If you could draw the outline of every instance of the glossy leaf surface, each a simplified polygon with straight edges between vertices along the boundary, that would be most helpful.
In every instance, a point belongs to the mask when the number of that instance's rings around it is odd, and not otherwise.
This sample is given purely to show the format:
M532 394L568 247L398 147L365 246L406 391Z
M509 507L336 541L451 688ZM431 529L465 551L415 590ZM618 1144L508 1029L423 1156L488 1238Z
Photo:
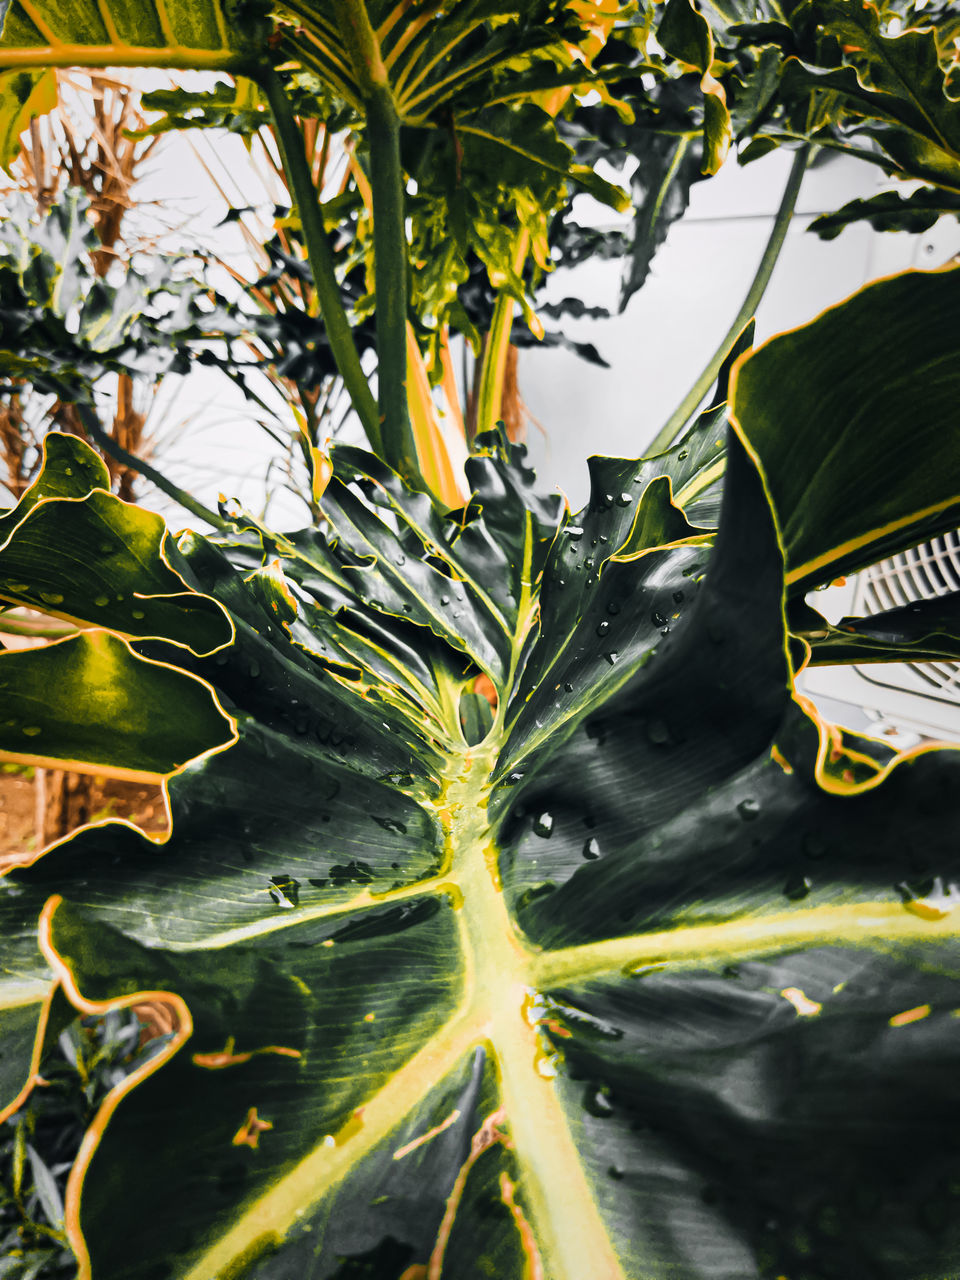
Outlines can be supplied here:
M106 1099L72 1175L64 1213L82 1275L122 1280L321 1277L682 1277L697 1280L801 1274L811 1256L828 1276L948 1277L957 1253L952 1097L958 1061L955 815L960 759L953 750L902 754L823 723L793 693L778 522L790 557L814 554L792 531L784 462L756 407L786 412L786 342L823 410L799 422L808 457L832 440L831 468L802 480L812 510L834 472L860 465L859 437L843 434L848 396L873 394L869 368L831 402L816 379L839 319L849 343L873 315L897 348L933 350L944 325L943 274L887 282L743 360L733 389L740 430L762 463L762 476L738 440L719 437L723 407L705 414L685 444L651 460L592 459L590 504L574 518L537 493L520 453L487 436L467 468L473 496L464 511L444 515L361 450L335 449L323 530L280 536L251 522L217 545L191 534L147 542L138 563L112 568L144 600L177 576L176 608L229 613L232 642L186 646L166 612L124 650L214 688L223 712L190 751L206 750L168 781L173 832L161 848L122 822L89 827L3 880L4 966L0 1013L11 1032L2 1078L9 1097L30 1080L29 1025L40 1018L52 974L83 1012L164 1000L177 1019L174 1039ZM26 508L7 519L14 539L47 509L95 511L103 527L122 528L120 507L105 504L84 445L61 438ZM875 537L877 494L865 484L821 538ZM912 538L925 475L903 485L888 523ZM903 417L875 411L872 450L902 447ZM719 531L700 511L728 457ZM219 750L227 718L238 726L236 744ZM147 1162L143 1135L161 1133Z
M960 456L943 427L954 420L960 385L955 339L960 313L960 274L955 269L927 273L911 272L870 285L848 301L823 313L817 322L774 338L734 368L730 410L742 437L760 461L786 549L788 584L792 594L883 558L888 547L909 545L957 525ZM877 332L897 334L895 342L876 342Z

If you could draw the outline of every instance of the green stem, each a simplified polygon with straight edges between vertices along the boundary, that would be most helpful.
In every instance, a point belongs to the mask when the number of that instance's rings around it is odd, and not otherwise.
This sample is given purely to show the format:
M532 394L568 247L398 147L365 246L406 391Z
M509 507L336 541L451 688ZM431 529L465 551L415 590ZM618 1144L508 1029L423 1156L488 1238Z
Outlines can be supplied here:
M405 222L405 186L400 156L400 121L376 32L371 23L365 0L332 0L332 9L363 100L370 153L376 307L379 412L384 459L416 489L425 489L409 415L407 395L407 248Z
M701 375L661 430L648 447L648 454L653 455L668 448L695 412L715 382L726 357L746 325L754 315L768 285L786 237L799 193L811 148L808 144L796 153L769 239L752 282L737 315Z
M375 88L366 99L366 119L370 158L370 182L372 191L379 405L385 460L415 488L424 489L408 408L407 385L407 251L403 181L399 142L399 122L388 87Z
M206 507L185 490L180 488L147 462L128 451L111 438L104 429L93 407L78 403L75 408L86 432L103 451L119 462L138 473L192 514L221 530L230 529L231 525L216 513Z
M291 106L276 71L261 72L259 80L267 96L273 118L282 162L292 198L298 211L322 320L335 362L372 448L382 456L383 449L377 408L359 357L336 278L333 255L324 224L322 211L307 160L303 138L297 125Z

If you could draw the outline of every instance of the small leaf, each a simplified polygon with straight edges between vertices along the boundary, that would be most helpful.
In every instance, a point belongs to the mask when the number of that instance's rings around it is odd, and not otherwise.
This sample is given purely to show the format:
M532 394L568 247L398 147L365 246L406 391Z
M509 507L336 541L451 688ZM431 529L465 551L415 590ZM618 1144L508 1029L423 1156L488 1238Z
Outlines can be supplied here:
M64 1204L56 1180L48 1167L33 1146L27 1142L26 1152L30 1165L34 1190L49 1225L56 1230L62 1230L64 1222Z

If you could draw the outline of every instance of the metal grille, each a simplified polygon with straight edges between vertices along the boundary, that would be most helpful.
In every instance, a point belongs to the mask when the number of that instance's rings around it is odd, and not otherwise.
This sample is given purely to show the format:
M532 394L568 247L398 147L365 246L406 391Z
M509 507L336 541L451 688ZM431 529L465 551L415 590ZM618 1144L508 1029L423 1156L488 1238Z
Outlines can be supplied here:
M853 602L855 613L872 614L960 590L960 530L955 530L872 566L860 574ZM888 676L878 679L877 669L859 668L861 674L875 682L931 696L960 705L960 662L928 662L897 665L903 674L902 682Z

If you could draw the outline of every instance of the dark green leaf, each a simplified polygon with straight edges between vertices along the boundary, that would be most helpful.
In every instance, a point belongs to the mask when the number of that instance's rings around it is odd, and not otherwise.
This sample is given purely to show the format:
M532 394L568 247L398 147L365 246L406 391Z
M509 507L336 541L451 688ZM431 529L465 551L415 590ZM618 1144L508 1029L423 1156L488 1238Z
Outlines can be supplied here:
M956 360L955 335L960 324L960 273L956 269L930 273L912 272L871 285L806 326L773 339L738 365L733 376L730 410L744 440L760 461L786 550L788 582L792 595L954 526L960 517L960 451L945 442L942 425L954 418L960 388L960 366Z
M848 226L859 221L868 221L876 231L904 231L916 234L928 230L943 216L960 217L960 192L943 191L933 188L921 188L907 195L894 191L885 192L873 197L850 201L834 213L823 214L814 220L807 229L827 240L834 239Z

